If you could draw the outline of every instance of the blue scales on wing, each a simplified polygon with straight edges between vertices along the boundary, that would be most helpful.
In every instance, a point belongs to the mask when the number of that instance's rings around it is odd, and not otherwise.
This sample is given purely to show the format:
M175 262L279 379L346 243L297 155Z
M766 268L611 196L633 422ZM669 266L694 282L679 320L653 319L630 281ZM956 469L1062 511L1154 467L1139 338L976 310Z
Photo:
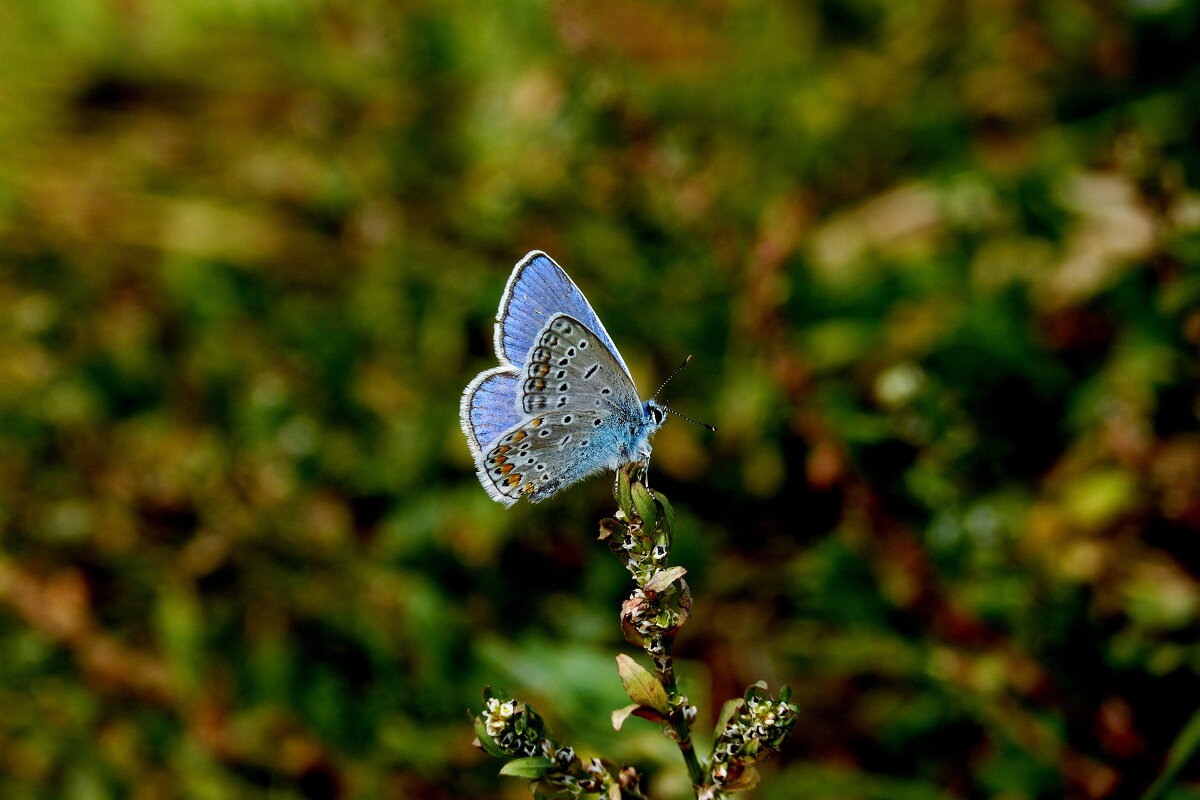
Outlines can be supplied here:
M473 454L477 458L506 430L520 423L526 415L522 410L519 397L521 373L513 366L501 366L480 373L465 390L461 401L460 414L460 423Z
M552 316L566 314L579 321L600 339L628 377L629 371L611 339L585 297L561 267L542 251L532 251L516 266L508 281L499 311L494 334L495 350L502 363L506 361L519 368L524 365L527 356Z

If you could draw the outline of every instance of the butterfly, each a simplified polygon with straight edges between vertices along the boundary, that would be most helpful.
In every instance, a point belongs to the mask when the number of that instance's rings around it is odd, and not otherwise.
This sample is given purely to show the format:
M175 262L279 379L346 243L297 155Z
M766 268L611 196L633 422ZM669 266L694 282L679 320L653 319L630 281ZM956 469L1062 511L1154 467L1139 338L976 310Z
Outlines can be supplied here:
M509 507L523 496L538 503L585 477L605 469L615 470L628 463L648 461L651 453L650 437L663 425L668 408L653 399L642 402L626 364L584 295L560 266L542 251L532 251L515 265L501 298L494 330L494 348L501 365L481 372L465 389L460 404L460 422L475 461L478 479L491 498Z

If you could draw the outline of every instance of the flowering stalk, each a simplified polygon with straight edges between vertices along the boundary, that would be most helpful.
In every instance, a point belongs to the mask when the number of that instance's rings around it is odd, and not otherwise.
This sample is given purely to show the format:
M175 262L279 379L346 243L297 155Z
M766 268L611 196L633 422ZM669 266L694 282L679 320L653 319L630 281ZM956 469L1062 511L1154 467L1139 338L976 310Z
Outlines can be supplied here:
M672 653L675 638L691 613L692 599L683 567L669 565L675 512L663 494L652 494L635 476L644 466L630 463L618 472L615 493L619 509L615 515L600 522L600 536L631 574L637 586L622 604L620 619L624 637L651 657L653 673L626 654L617 655L618 674L632 704L611 713L614 726L619 730L631 714L663 725L663 733L678 744L698 800L714 800L751 788L759 782L755 762L779 749L796 725L799 709L790 702L790 690L784 686L777 701L769 696L762 681L749 688L743 697L726 702L716 726L714 751L708 760L697 755L691 736L698 710L678 690ZM562 798L595 795L617 800L643 800L637 772L631 767L617 767L599 758L583 763L570 747L557 747L545 732L544 723L527 703L497 697L485 689L485 709L475 719L476 745L493 755L509 760L500 773L531 778L534 798Z
M698 711L678 692L672 652L675 638L690 614L692 599L685 579L686 568L668 566L673 539L674 510L664 495L650 493L643 483L633 480L633 472L641 466L631 463L618 472L615 494L619 508L616 516L600 521L600 536L632 575L637 587L622 605L621 624L626 640L644 650L650 657L654 666L654 678L629 656L618 656L618 671L633 704L614 713L614 725L619 728L629 714L664 723L664 731L679 747L694 787L703 786L706 774L692 744L691 727Z
M645 800L639 789L640 777L631 767L616 768L608 761L596 758L584 762L570 746L557 746L547 733L543 719L529 704L509 698L501 699L488 688L484 689L485 709L474 719L476 734L475 745L492 755L510 760L500 770L499 774L532 779L531 792L539 800L597 795L615 800Z

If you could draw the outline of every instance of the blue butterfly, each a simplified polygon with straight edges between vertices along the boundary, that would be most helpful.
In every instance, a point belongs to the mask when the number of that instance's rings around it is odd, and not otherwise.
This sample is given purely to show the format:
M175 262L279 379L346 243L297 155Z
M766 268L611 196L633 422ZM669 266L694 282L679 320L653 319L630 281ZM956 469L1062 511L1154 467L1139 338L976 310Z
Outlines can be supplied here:
M537 503L591 474L650 458L650 438L665 421L667 407L652 399L642 403L629 370L590 304L562 268L543 252L532 251L515 266L501 299L494 330L494 347L501 365L480 373L464 390L460 406L460 421L475 461L479 480L491 498L509 507L523 496Z

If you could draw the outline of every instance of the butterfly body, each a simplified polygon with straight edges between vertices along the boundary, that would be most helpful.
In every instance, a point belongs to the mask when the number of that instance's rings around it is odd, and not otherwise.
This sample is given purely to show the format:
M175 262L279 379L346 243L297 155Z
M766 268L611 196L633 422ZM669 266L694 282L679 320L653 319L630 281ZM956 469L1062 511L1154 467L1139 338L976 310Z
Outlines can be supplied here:
M473 454L480 482L494 500L510 506L524 495L536 503L593 473L648 459L651 453L650 436L664 423L666 408L652 399L642 402L625 364L588 302L563 270L545 254L534 250L516 265L501 300L495 328L495 347L500 366L481 372L465 389L460 407L460 422Z

